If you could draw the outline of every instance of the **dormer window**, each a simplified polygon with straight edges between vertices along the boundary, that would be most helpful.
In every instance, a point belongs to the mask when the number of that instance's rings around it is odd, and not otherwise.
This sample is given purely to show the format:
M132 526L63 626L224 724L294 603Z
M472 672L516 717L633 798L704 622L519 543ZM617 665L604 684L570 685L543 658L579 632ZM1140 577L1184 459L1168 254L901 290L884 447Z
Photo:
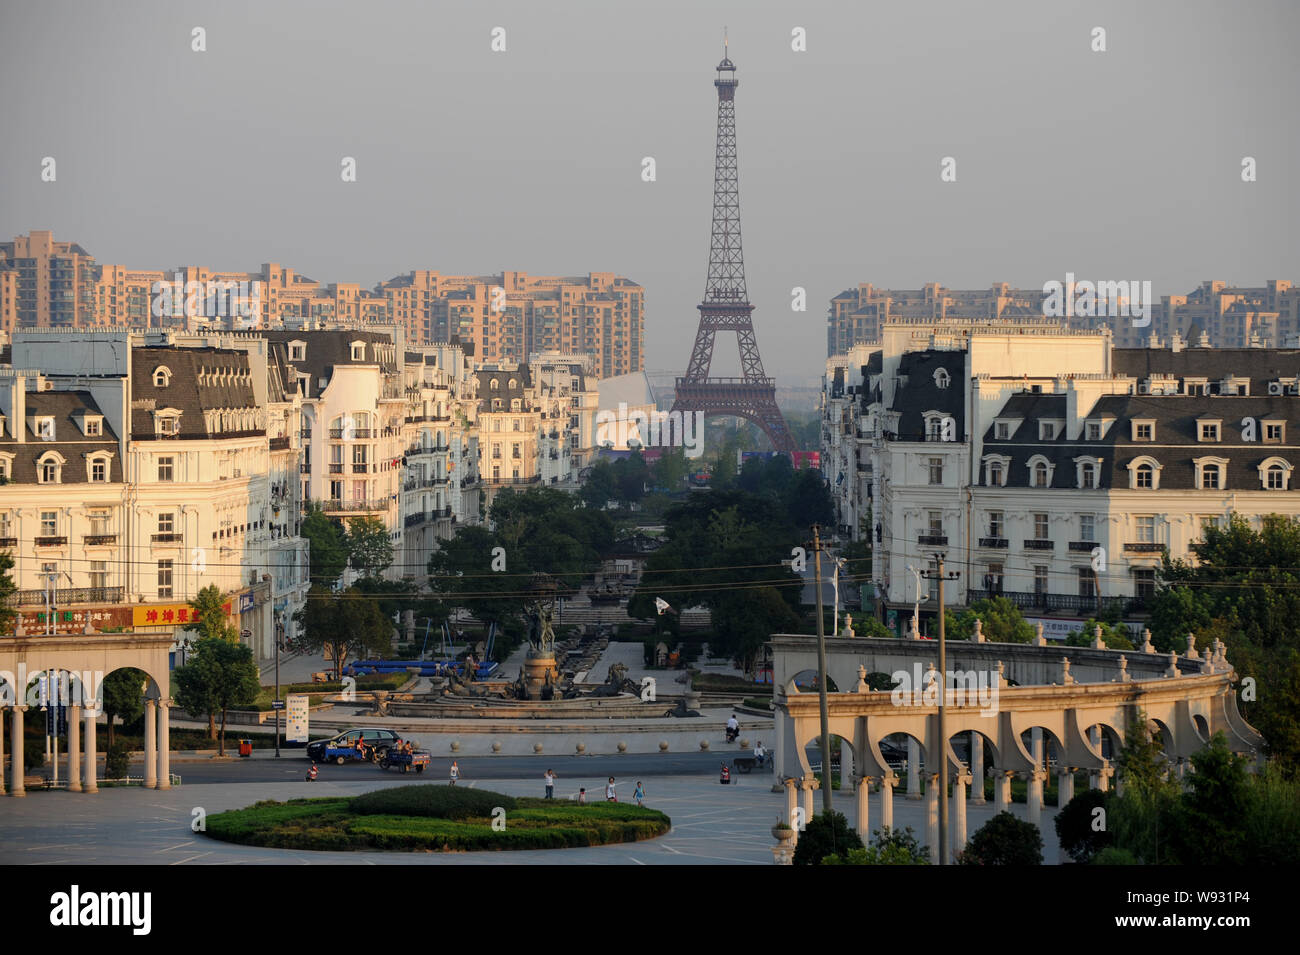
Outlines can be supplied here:
M1218 442L1220 439L1220 431L1221 421L1216 419L1198 419L1198 440L1201 442Z
M306 342L294 340L288 343L289 360L295 362L301 362L305 360L306 346Z
M1262 422L1263 432L1263 443L1277 444L1285 443L1285 422L1279 419L1277 420L1266 419Z
M170 381L172 374L169 368L165 366L160 366L154 370L152 378L154 387L159 388L165 388L169 386Z
M1155 433L1155 421L1152 419L1135 419L1131 422L1132 434L1132 440L1136 442L1149 442L1154 441Z
M948 389L951 379L950 373L945 368L939 368L935 370L933 377L935 386L940 389Z
M1213 457L1193 458L1195 470L1195 488L1209 490L1222 490L1226 488L1226 469L1228 462L1227 458Z
M0 414L0 437L6 436L7 419L5 415Z
M1046 441L1054 440L1057 435L1056 422L1044 421L1039 423L1039 441Z
M102 425L102 417L96 416L86 416L83 420L83 428L86 436L102 436L103 432Z
M489 388L494 391L499 390L500 384L499 380L495 378L491 378Z
M54 441L56 438L55 427L55 418L52 416L39 416L35 418L35 433L38 438L45 441Z
M365 342L361 340L350 342L351 358L352 361L365 361Z
M1054 467L1043 455L1035 455L1027 462L1029 469L1031 487L1046 488L1051 486Z
M1001 441L1009 440L1010 434L1010 426L1008 422L995 422L995 439Z
M12 466L15 455L9 452L0 452L0 481L6 482L12 479ZM4 536L10 536L6 534Z
M102 452L88 456L88 471L87 475L89 483L107 483L109 479L111 456L107 453Z
M1011 460L1010 456L996 455L986 455L984 459L985 473L985 485L992 487L1001 487L1005 486Z
M1159 474L1162 466L1153 458L1144 456L1135 459L1129 463L1128 467L1130 475L1130 489L1154 490L1159 488Z
M1279 457L1270 457L1258 465L1262 488L1266 490L1289 490L1289 482L1292 470L1292 464Z
M45 484L56 484L61 483L61 469L66 460L56 452L51 451L42 456L38 461L38 483Z
M518 388L518 381L514 378L510 378L507 387L512 390Z
M1094 489L1099 486L1100 460L1093 457L1082 457L1076 458L1077 476L1077 484L1080 489Z
M155 412L155 433L159 436L177 436L180 432L179 422L180 412L172 409ZM224 428L221 430L229 430Z

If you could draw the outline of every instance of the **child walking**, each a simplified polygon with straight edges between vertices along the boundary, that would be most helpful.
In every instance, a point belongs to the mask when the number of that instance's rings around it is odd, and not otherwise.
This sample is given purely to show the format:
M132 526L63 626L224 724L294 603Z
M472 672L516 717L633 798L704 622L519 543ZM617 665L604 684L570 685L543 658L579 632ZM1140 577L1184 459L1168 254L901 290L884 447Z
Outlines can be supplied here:
M642 781L637 781L633 796L638 807L642 807L645 796Z

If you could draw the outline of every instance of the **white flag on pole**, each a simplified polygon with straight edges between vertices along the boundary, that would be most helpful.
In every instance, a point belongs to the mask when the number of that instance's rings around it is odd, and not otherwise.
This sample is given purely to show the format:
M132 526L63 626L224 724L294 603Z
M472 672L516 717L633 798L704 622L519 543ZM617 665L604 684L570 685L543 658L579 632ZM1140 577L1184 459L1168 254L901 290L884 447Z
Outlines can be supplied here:
M665 611L672 610L671 606L666 601L659 597L655 597L655 604L657 609L658 615L663 615Z

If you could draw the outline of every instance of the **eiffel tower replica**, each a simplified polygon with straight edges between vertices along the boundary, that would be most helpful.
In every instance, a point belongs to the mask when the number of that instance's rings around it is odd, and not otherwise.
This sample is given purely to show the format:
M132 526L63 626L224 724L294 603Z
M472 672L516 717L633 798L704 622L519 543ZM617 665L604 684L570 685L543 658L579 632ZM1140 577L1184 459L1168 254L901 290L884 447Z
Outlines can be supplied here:
M774 379L766 376L754 333L745 280L741 238L735 118L736 67L728 57L724 39L724 58L717 67L718 110L712 231L706 293L699 307L700 320L686 376L677 378L673 412L703 412L705 416L735 416L749 420L760 426L778 452L792 453L796 447L776 400ZM715 337L718 331L736 332L742 367L741 378L715 378L709 376Z

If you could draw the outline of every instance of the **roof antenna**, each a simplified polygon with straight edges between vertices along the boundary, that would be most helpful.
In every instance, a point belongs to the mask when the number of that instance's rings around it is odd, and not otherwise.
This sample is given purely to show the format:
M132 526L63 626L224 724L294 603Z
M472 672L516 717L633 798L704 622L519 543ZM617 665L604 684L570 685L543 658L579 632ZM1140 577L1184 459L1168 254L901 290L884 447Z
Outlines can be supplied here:
M728 58L728 37L727 28L728 27L724 26L724 60Z

